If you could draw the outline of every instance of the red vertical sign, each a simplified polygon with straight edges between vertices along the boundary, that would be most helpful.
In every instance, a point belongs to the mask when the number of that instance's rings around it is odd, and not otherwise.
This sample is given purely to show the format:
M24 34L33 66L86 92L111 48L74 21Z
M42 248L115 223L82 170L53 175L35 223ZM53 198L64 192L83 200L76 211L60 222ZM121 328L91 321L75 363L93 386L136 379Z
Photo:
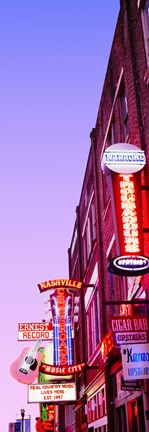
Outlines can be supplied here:
M133 255L137 256L143 254L143 238L142 219L141 196L141 187L140 172L135 173L131 174L121 174L112 172L112 180L115 210L118 239L119 243L120 255Z

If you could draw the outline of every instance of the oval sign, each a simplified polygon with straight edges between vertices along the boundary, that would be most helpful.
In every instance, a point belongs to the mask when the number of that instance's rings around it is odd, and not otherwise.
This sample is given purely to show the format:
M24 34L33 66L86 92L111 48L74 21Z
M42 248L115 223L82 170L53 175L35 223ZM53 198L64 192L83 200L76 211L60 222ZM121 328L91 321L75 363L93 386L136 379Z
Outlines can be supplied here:
M142 150L138 147L132 144L120 143L116 144L114 144L108 147L105 151L102 158L101 167L104 173L108 175L112 171L123 174L134 173L139 171L145 166L146 160L145 155L143 150Z
M135 276L147 273L149 272L149 261L147 257L141 256L133 256L129 255L131 256L120 256L115 258L111 260L108 269L111 272L120 275L131 276Z

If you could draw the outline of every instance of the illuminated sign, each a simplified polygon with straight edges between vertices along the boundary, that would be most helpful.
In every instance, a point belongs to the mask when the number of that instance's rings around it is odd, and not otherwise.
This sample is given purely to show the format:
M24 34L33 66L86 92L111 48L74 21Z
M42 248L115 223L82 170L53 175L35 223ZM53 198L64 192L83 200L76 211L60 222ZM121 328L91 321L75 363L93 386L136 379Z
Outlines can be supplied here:
M112 194L111 195L114 214L113 212L116 237L116 242L118 258L112 260L109 265L108 270L119 275L134 276L140 275L149 272L149 261L143 254L143 234L142 219L141 196L141 182L140 171L145 166L146 160L144 153L141 149L132 144L120 143L108 147L104 153L101 164L102 169L105 174L111 174L110 181Z
M58 404L60 402L72 402L76 401L76 385L74 382L68 383L47 384L39 384L29 385L28 388L28 401L29 403L36 402L40 403L44 402L50 402Z
M39 350L39 351L42 355L42 357L40 365L43 363L52 363L53 365L53 341L51 341L45 346L47 347L41 347ZM38 382L41 383L50 383L51 376L49 375L44 374L46 373L41 373L39 369L38 380Z
M132 144L120 143L119 144L115 144L110 146L105 150L102 161L101 165L102 169L106 174L110 174L110 170L118 173L134 173L140 171L144 166L146 162L144 151L137 147Z
M148 343L146 344L134 344L130 346L124 345L122 346L121 351L122 358L123 372L124 378L125 380L144 379L149 379L149 345Z
M113 196L114 200L116 228L118 241L119 252L119 256L111 260L108 270L119 275L135 276L147 273L149 270L149 260L143 254L143 234L142 221L141 196L141 188L140 173L128 174L121 174L113 173L112 176Z
M40 406L41 415L41 419L43 422L44 427L45 431L47 430L49 432L49 431L54 432L55 430L55 405L43 403L41 403Z
M49 340L53 338L53 336L52 325L48 323L44 322L40 322L42 323L19 323L18 326L18 339L19 341L26 340L38 340L36 339Z
M111 329L105 336L102 341L101 346L101 354L102 360L104 363L107 359L107 357L111 351L114 347L113 335Z
M39 368L39 371L45 374L56 375L61 375L63 376L71 374L76 374L82 372L85 366L85 363L70 365L72 366L59 366L59 367L52 365L44 363L42 363Z
M116 214L117 227L119 240L120 254L123 255L142 255L143 249L143 236L142 223L141 200L141 189L140 178L139 174L130 174L126 175L113 173L112 178L114 197L115 208Z
M53 320L54 347L54 365L71 365L73 362L73 353L72 330L72 315L71 317L72 311L72 296L65 288L61 287L61 288L55 290L54 294L50 295L50 299L51 309Z
M149 272L149 262L148 258L139 256L121 256L113 259L110 262L109 270L114 273L119 275L124 275L128 276L133 275L141 275Z
M75 289L81 289L83 284L83 282L70 279L58 279L54 280L51 280L38 284L38 289L39 287L40 292L43 292L50 289L61 287Z
M135 317L129 316L116 316L111 319L111 325L112 331L115 337L116 344L123 344L130 343L132 344L133 342L138 343L143 342L147 342L149 328L148 327L148 321L147 317L143 316L133 316Z

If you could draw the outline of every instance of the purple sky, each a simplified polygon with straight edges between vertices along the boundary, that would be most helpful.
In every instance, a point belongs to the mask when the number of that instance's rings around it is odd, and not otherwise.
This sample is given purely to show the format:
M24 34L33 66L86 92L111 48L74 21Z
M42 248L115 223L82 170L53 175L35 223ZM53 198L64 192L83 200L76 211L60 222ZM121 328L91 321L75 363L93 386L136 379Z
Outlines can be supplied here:
M27 387L12 378L9 371L11 363L18 357L25 346L32 347L33 343L18 342L17 322L39 322L46 317L44 312L43 295L38 292L37 283L47 280L68 276L67 253L70 243L75 220L75 210L79 200L87 160L90 144L90 132L95 125L100 98L116 23L119 9L119 0L108 0L108 2L79 0L5 0L0 3L0 143L0 193L1 201L0 246L1 310L0 318L1 322L1 399L0 432L7 432L9 422L14 421L21 408L25 408L27 414L31 414L32 422L32 432L35 430L35 417L39 415L38 404L27 404Z

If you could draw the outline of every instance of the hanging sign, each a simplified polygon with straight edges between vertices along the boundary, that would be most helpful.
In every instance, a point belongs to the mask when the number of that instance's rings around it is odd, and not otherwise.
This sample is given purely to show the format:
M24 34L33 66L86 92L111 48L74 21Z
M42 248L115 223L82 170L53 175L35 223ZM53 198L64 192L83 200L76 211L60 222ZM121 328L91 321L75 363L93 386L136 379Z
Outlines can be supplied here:
M42 322L40 323L19 323L18 326L18 339L19 341L28 340L35 340L39 339L46 340L50 340L53 338L53 334L52 325L51 323Z
M140 172L146 162L144 151L137 147L131 144L122 143L120 144L115 144L107 148L103 156L101 165L104 173L110 175L111 193L111 198L113 209L113 214L115 229L118 256L112 259L109 264L108 270L113 273L124 276L135 276L144 274L149 272L149 259L143 255L143 233L142 220L141 197L141 183Z
M60 287L72 289L81 289L83 284L83 282L70 279L58 279L54 280L49 280L38 284L38 289L39 287L40 292L43 292L47 290Z
M144 379L149 379L149 343L145 343L147 344L139 344L127 345L123 345L121 349L122 361L123 371L123 375L125 380Z
M105 174L110 174L110 171L127 174L128 173L132 173L140 171L145 165L146 161L144 151L132 144L121 143L117 143L110 146L105 150L102 160L101 165L102 169Z
M47 384L39 384L29 385L28 388L28 401L29 403L36 402L40 403L45 402L50 402L58 404L60 402L72 402L76 401L76 385L74 382L68 383Z
M39 366L39 371L45 374L56 375L63 375L61 376L76 374L82 372L82 371L85 367L85 363L78 364L74 364L70 366L64 365L66 366L56 366L44 363L41 363L40 368Z
M144 316L116 316L111 319L111 326L113 334L114 335L116 344L118 344L123 345L127 343L127 344L147 342L148 340L148 332L149 328L148 324L148 320L147 316L142 315Z

